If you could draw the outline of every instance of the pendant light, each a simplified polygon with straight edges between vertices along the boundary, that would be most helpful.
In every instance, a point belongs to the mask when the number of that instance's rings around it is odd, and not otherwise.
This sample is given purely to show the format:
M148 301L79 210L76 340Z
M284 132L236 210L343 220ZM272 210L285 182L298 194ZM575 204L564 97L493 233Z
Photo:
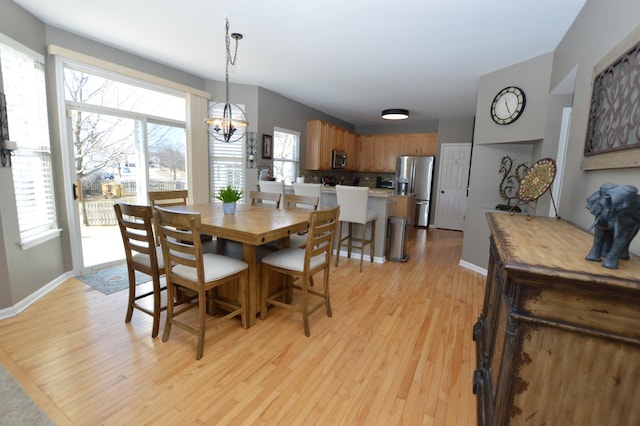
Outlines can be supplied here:
M229 34L229 21L227 18L226 23L225 43L226 49L226 71L225 75L226 83L226 95L224 103L214 103L208 112L208 116L205 120L208 126L209 132L216 140L229 143L241 140L245 135L247 130L248 122L244 111L238 106L229 102L229 65L235 66L238 47L238 41L243 38L242 34L236 33ZM230 38L235 39L235 50L232 58L230 47Z
M406 109L399 109L395 108L397 109L386 109L382 111L381 118L387 120L401 120L408 119L409 115L409 111Z

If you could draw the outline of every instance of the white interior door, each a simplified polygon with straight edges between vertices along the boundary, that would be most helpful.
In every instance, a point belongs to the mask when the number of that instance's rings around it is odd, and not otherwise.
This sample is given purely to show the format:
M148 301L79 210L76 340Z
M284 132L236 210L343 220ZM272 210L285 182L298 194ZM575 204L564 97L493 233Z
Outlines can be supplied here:
M467 192L471 152L471 144L441 144L437 197L436 227L441 228L461 231L463 227L466 208Z

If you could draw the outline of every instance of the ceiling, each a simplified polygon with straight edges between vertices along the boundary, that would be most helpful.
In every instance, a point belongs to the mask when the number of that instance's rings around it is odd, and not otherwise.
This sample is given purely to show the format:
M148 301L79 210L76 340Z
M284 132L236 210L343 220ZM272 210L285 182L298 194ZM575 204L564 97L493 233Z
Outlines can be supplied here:
M103 1L69 0L13 0L47 24L207 79L225 81L225 18L229 19L231 32L242 33L236 65L230 74L230 82L260 86L360 127L387 124L380 119L380 111L387 108L407 108L412 115L404 124L432 123L439 118L475 116L478 80L480 76L549 52L555 49L587 0L546 0L524 1L502 0L395 0L275 0L265 1L233 0L107 0Z

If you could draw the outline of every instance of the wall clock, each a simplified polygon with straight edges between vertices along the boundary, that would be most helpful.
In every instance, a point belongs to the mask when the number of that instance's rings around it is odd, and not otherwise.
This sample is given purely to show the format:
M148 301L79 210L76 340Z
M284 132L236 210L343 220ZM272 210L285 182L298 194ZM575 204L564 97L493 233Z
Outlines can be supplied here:
M524 109L526 100L525 95L523 90L514 86L510 86L501 90L495 97L491 106L491 114L492 118L497 124L504 125L512 123L520 117Z

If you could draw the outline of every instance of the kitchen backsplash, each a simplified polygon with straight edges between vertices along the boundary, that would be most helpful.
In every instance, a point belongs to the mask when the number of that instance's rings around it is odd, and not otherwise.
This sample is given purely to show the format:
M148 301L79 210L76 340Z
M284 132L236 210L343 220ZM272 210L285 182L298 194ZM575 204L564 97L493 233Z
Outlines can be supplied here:
M395 179L395 173L381 173L359 172L345 172L330 170L332 171L308 171L304 170L301 175L304 177L304 181L308 183L321 183L323 177L328 176L332 177L339 181L341 178L344 183L352 182L355 178L359 178L359 186L367 186L374 189L376 184L376 179L379 175L384 180L388 180Z

